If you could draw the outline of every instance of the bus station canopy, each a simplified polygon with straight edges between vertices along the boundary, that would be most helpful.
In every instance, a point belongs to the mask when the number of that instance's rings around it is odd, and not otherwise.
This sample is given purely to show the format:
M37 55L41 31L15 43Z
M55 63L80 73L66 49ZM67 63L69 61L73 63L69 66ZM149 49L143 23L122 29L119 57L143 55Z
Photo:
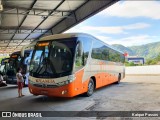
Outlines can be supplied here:
M0 3L2 6L0 10L0 54L6 54L11 53L19 50L23 47L22 46L30 44L32 42L42 36L54 34L61 33L65 31L79 23L92 16L104 9L108 7L118 1L119 0L0 0Z

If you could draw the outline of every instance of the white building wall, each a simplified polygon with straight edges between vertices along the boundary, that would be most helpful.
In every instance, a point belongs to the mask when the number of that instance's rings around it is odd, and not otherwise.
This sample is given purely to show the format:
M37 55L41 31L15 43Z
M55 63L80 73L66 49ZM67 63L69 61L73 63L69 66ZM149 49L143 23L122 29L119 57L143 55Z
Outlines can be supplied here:
M135 64L143 64L143 60L130 60L127 62L133 62ZM138 61L140 62L137 62Z
M132 66L126 67L126 75L129 74L140 74L138 75L143 74L149 74L147 75L151 74L156 75L160 75L160 65L151 65L147 66Z

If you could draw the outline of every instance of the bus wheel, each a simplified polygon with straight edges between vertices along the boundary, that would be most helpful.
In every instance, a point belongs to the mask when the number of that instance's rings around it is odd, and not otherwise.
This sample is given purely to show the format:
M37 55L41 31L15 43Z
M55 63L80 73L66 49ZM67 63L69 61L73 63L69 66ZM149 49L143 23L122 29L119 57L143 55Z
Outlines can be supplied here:
M92 95L94 91L94 82L92 78L90 78L90 80L88 84L88 90L86 94L88 97Z
M121 79L121 74L119 74L118 77L118 82L117 80L116 84L119 84Z

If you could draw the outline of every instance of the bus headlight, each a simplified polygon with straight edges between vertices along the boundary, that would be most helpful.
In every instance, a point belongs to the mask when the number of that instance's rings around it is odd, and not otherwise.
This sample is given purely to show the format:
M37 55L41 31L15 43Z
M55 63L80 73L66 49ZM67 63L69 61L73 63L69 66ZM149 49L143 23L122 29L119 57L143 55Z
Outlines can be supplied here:
M59 86L65 85L65 82L67 81L64 81L56 84L60 85Z
M68 81L71 82L75 80L76 79L75 75L69 75L68 77Z
M68 80L61 82L57 83L59 87L60 86L65 85L70 83L72 81L69 80Z
M30 80L29 81L30 84L34 84L34 82Z
M74 76L76 75L69 75L67 80L62 82L57 83L58 86L62 86L70 83L74 81L76 77Z
M70 82L68 80L64 83L68 84Z

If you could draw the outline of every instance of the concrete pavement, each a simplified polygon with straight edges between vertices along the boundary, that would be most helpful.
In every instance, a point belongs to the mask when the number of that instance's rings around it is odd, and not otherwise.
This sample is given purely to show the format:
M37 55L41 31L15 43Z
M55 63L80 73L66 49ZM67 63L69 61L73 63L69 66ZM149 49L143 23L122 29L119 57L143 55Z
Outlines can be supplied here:
M7 87L0 88L0 111L85 111L139 111L160 111L160 76L126 76L126 77L119 85L113 84L99 89L95 91L95 92L92 96L88 97L86 97L82 95L69 99L59 98L51 98L44 96L34 96L30 94L27 87L23 90L25 96L21 98L17 98L17 87L13 85L11 85ZM41 120L46 119L48 120L53 119L58 120L62 119L73 120L78 119L83 120L87 119L86 120L90 119L92 120L96 119L123 120L129 119L130 120L135 119L146 120L143 118L112 118L114 117L106 118L95 118L97 117L89 118L91 117L85 118L79 118L71 117L73 118L67 117L68 118L60 117L55 117L53 118L11 118L14 120L21 120L25 119L36 120L34 119ZM147 120L160 119L160 118L154 118L147 118Z

